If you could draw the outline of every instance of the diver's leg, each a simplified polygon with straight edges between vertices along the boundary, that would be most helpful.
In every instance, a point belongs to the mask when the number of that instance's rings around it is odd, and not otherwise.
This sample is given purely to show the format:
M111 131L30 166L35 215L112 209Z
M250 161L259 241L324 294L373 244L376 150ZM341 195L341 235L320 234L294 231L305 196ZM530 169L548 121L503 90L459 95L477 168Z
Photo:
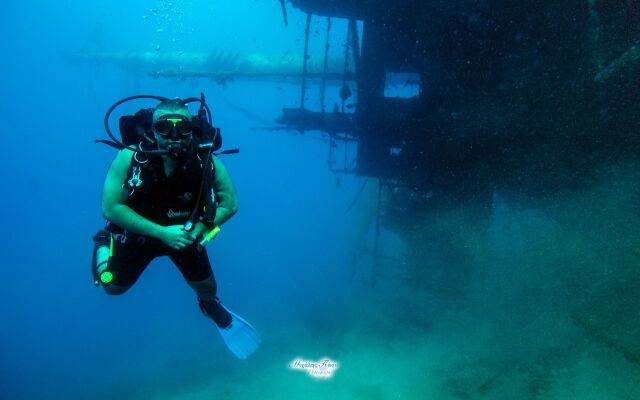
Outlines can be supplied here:
M195 281L187 280L187 282L191 288L195 291L197 295L199 300L207 302L215 301L216 297L217 288L216 281L212 275L207 278L199 281Z
M135 283L146 267L157 255L154 247L146 243L146 238L139 236L129 237L125 235L117 235L117 239L113 238L111 232L104 230L98 232L94 238L95 244L92 267L95 285L101 285L107 294L114 295L123 294Z
M216 282L205 250L198 252L195 245L179 251L172 251L168 255L180 270L189 284L198 294L199 305L202 312L214 321L223 340L231 352L240 359L244 360L258 348L261 340L259 335L250 324L224 307L216 296Z
M216 296L217 290L217 284L205 249L199 252L195 245L179 251L173 251L168 255L182 273L189 286L193 288L198 297L199 305L203 313L209 316L221 328L227 327L231 322L231 315L225 308L221 306L219 300Z

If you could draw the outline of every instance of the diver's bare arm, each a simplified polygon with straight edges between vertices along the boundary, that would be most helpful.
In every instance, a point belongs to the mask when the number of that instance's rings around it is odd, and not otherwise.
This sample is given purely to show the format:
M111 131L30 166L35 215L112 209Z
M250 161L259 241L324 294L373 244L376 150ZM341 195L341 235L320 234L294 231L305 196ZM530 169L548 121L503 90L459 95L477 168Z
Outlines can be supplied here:
M122 188L122 184L126 178L127 173L133 152L127 149L120 151L111 165L107 174L103 188L102 205L102 214L105 219L129 231L147 236L159 238L163 227L141 216L125 204L127 197L126 190Z
M214 222L216 226L220 226L233 216L237 212L238 208L237 198L233 183L230 176L221 161L214 156L213 157L215 168L215 175L213 184L215 193L216 193L218 205Z

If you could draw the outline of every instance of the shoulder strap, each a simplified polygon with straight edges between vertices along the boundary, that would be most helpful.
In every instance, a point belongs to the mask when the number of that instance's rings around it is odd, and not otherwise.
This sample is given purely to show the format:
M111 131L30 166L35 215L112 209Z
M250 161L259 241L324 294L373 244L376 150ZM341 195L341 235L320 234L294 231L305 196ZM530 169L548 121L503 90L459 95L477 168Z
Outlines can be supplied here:
M137 188L142 185L143 181L141 177L142 167L150 161L144 154L138 152L134 152L131 159L131 162L128 173L123 186L128 189L132 192Z

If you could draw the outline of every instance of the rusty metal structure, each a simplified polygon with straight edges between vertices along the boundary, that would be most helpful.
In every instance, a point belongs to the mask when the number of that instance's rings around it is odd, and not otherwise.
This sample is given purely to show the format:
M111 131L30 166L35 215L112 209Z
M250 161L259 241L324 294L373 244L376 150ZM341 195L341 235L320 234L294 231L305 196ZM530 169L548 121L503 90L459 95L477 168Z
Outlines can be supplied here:
M302 96L299 107L285 108L279 122L297 130L322 130L330 136L330 168L380 179L380 207L376 220L402 233L410 248L407 261L411 283L419 282L420 251L429 242L450 243L449 231L415 235L416 217L434 214L444 207L465 206L473 223L486 224L495 190L527 198L531 202L557 192L578 189L600 163L638 157L640 149L640 11L640 1L572 0L551 3L528 1L509 3L493 0L468 0L436 1L400 0L392 2L357 0L289 0L294 7L308 14L306 40L310 18L343 18L350 21L345 62L353 64L353 77L345 71L340 95L343 99L355 91L354 113L338 109L314 111L305 109L305 67L302 72ZM418 88L415 96L401 98L385 95L390 79L399 74L410 74ZM464 249L448 249L463 259L449 261L445 278L454 287L463 286L469 271L453 271L456 265L464 265ZM355 143L358 151L355 162L335 160L332 150L342 143ZM358 37L357 23L362 24L362 38Z
M640 5L638 1L617 2L592 0L568 1L552 4L524 1L515 5L491 0L436 2L404 0L393 2L291 0L293 6L313 16L348 19L355 75L344 78L355 83L358 98L353 115L340 112L311 112L304 109L304 95L298 108L285 109L280 122L300 130L322 129L338 140L358 140L358 158L354 173L401 182L419 191L435 191L463 196L482 191L487 182L533 193L561 186L588 171L595 158L634 153L626 136L629 129L637 129L638 69L640 62ZM385 97L385 84L391 73L412 73L419 77L419 95L408 98ZM362 48L358 43L356 21L362 21ZM610 125L614 122L624 128L618 131ZM305 72L303 67L302 90L304 94Z
M594 172L602 165L637 161L640 154L640 0L566 0L557 2L477 0L428 1L420 0L399 0L392 2L357 0L289 0L293 6L313 16L349 19L351 55L354 66L353 80L344 78L343 85L355 85L355 112L346 115L342 110L312 112L301 107L284 109L280 122L298 130L319 129L330 135L332 149L340 142L357 144L356 163L345 163L336 170L379 179L375 242L365 251L373 257L373 285L381 277L396 275L418 289L434 293L438 298L463 298L472 272L472 256L463 237L473 225L480 231L488 225L495 192L544 207L544 201L587 188ZM579 302L572 315L573 324L594 341L620 353L631 363L640 364L640 349L634 341L638 318L624 308L640 301L631 291L620 298L620 287L634 287L637 266L619 267L620 276L610 288L606 283L589 288L593 300ZM396 231L407 244L406 260L398 260L379 253L380 225ZM385 95L390 76L406 72L417 78L419 89L414 97L400 98ZM356 33L358 20L362 25L361 48ZM389 273L400 265L403 270L400 274ZM330 150L330 167L336 165ZM605 305L598 298L611 299ZM581 230L579 221L572 229Z

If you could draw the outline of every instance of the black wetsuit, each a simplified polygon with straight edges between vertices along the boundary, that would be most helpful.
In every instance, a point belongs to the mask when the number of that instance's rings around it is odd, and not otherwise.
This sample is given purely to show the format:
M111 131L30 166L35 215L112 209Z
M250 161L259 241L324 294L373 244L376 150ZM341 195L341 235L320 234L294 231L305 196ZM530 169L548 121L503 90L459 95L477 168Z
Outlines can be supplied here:
M178 163L169 178L165 175L163 161L159 156L147 158L136 153L132 160L123 188L129 190L130 194L125 204L146 219L165 226L184 224L196 205L203 171L203 162L197 155L186 162ZM198 252L196 242L181 250L174 250L158 239L129 232L112 223L107 228L113 235L113 254L106 269L114 275L112 284L123 287L129 287L134 284L151 261L160 256L168 256L179 269L186 280L194 282L212 278L215 293L215 281L205 248ZM207 203L201 198L200 205ZM214 174L213 168L209 173Z

